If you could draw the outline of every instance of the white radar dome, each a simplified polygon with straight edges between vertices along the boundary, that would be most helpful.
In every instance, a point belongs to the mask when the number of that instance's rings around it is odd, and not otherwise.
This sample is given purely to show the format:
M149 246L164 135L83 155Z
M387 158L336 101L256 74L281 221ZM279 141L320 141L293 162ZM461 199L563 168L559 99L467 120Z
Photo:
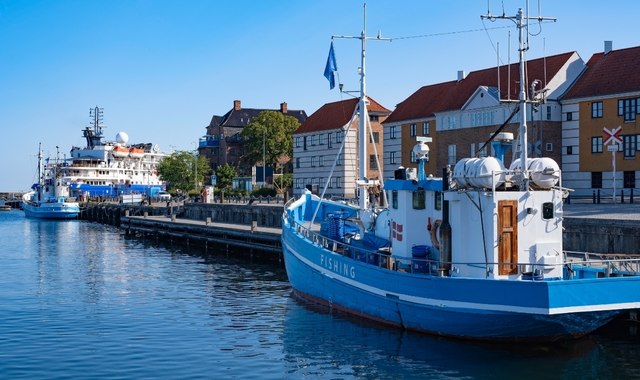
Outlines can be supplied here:
M129 140L129 137L127 133L122 131L120 132L118 132L116 136L116 141L121 144L127 144Z

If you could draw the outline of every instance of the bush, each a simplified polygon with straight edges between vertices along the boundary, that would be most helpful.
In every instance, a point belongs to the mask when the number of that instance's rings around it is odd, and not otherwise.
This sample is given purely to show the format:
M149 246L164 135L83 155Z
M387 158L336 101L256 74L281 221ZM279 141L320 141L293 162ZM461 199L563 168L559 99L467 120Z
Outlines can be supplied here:
M261 197L265 197L269 196L274 197L276 196L276 192L275 188L268 187L264 187L259 189L254 190L251 192L251 196L258 197L263 196Z

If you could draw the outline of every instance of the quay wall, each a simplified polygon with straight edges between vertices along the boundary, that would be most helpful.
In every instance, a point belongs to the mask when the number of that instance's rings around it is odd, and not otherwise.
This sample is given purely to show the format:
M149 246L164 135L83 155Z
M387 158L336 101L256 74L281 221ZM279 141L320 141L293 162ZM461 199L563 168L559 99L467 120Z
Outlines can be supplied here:
M148 216L175 215L178 219L225 224L243 226L252 226L274 228L281 228L282 205L215 204L192 203L177 207L162 207L109 204L90 204L84 206L79 219L81 219L119 226L125 214L125 210L129 210L129 216L143 216L146 212ZM619 254L640 254L640 220L608 219L602 219L585 217L572 217L566 216L564 220L563 246L566 251ZM171 224L160 227L172 229ZM230 242L234 239L228 239L226 243ZM218 226L214 228L225 228Z
M563 246L566 251L620 254L628 255L631 254L640 254L640 220L633 220L565 217L563 223L565 229L563 235Z

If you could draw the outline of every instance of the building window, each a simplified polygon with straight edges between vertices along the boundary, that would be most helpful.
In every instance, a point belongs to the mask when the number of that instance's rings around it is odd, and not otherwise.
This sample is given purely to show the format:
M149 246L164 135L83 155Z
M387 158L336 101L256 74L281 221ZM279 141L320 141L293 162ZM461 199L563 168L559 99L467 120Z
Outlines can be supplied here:
M430 123L428 122L423 122L423 135L426 136L430 134Z
M389 164L395 164L397 163L397 159L396 154L397 156L397 152L389 152Z
M324 138L323 140L324 134L319 134L318 137L318 145L324 145Z
M566 149L566 155L572 155L573 153L573 149L572 149L573 147L571 146L567 146Z
M336 135L335 137L336 143L341 143L342 141L342 131L338 131L337 133L336 131Z
M311 157L311 161L309 162L311 162L310 166L313 167L317 166L316 165L316 157Z
M624 121L635 121L637 110L637 98L632 98L628 99L618 99L618 116L624 116Z
M546 120L551 120L551 106L546 106Z
M300 137L295 137L294 140L295 147L298 148L300 147Z
M339 154L336 160L336 166L341 166L343 162L344 154L345 153L340 153L342 154Z
M303 150L307 150L307 136L304 136L303 139Z
M311 145L314 146L316 145L316 137L318 136L314 135L311 135Z
M553 143L546 143L546 151L548 152L552 152L553 150Z
M637 136L639 135L623 135L622 137L623 141L623 145L624 157L627 158L633 158L636 156L637 146Z
M456 162L456 145L449 145L448 148L448 164L450 165L454 165Z
M413 162L417 162L417 157L413 151L413 149L410 153L410 162L415 163Z
M602 172L592 172L591 175L591 187L595 189L601 189L602 187Z
M371 115L370 113L369 117L371 122L377 122L379 119L379 115Z
M297 157L296 160L296 168L300 168L300 157Z
M333 136L332 136L333 134L332 133L328 133L327 136L327 142L328 148L332 148L332 140Z
M417 135L417 128L415 123L412 123L410 127L410 136L414 137L415 136Z
M594 153L602 153L603 151L603 138L602 136L598 136L596 137L592 137L591 140L591 152Z
M397 137L397 126L391 126L390 129L390 139L396 139Z
M425 209L426 205L425 206L426 200L426 194L425 190L418 190L412 192L412 203L413 209L422 210L420 209Z
M369 168L377 170L378 169L377 162L375 154L373 154L369 156Z
M476 146L475 143L471 143L473 144L470 144L470 157L475 157Z
M324 156L319 156L318 159L318 166L323 167L324 165Z
M623 176L623 184L624 188L631 188L631 189L635 188L636 179L635 172L636 171L624 171Z
M393 190L392 193L392 208L394 209L398 209L398 194L397 190Z
M603 116L603 103L604 102L601 101L597 102L593 102L591 103L592 113L592 118L602 118Z
M572 121L573 119L573 113L571 112L567 112L566 115L566 121Z
M379 143L379 132L374 132L372 133L373 137L373 142L370 134L369 138L369 142L372 143Z

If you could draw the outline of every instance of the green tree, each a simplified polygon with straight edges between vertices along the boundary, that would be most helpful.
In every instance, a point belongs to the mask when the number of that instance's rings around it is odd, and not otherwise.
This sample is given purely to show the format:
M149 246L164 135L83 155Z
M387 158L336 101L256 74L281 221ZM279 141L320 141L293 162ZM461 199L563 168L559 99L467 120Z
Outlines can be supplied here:
M237 175L236 169L232 166L227 163L223 165L219 166L216 171L217 181L216 187L221 190L221 200L224 201L224 192L229 189L230 189L232 184L233 180Z
M293 174L289 173L285 173L274 177L274 184L276 188L278 193L283 194L289 189L292 188L293 184Z
M263 152L267 166L270 165L276 170L285 163L289 161L293 154L293 141L292 136L295 130L301 125L295 117L289 116L278 111L263 111L258 116L253 118L247 126L242 130L242 135L245 140L244 148L246 153L243 158L248 164L253 165L263 162Z
M209 175L211 171L210 167L205 157L200 156L188 151L176 151L162 159L157 168L160 179L167 182L168 188L173 191L178 190L185 192L197 191L196 186L203 182L204 177Z

